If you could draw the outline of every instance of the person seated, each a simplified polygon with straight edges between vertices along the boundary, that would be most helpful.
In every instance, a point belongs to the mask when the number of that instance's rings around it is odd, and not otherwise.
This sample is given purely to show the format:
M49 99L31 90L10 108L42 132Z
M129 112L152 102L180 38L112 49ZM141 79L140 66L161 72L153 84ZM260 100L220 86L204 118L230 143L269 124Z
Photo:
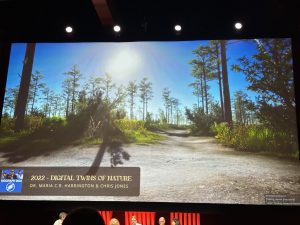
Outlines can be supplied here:
M120 225L120 223L118 219L114 218L113 217L110 221L110 225Z
M54 225L62 225L63 222L67 215L67 213L65 212L60 212L59 215L59 219L55 221Z
M136 216L134 214L131 218L131 225L143 225L139 223L138 224Z
M175 218L173 218L171 224L172 225L180 225L180 223L179 219Z
M105 225L104 221L102 217L97 210L96 210L92 208L79 208L70 212L64 220L62 225Z
M164 217L160 217L158 223L159 221L159 225L165 225L165 221L166 222Z

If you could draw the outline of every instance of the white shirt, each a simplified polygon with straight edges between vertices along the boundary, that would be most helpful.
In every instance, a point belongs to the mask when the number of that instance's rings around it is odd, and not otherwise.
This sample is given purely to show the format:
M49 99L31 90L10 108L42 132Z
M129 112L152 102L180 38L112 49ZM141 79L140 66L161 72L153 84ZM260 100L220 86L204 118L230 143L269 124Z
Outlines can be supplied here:
M62 225L62 221L63 220L59 219L58 220L57 219L53 225Z

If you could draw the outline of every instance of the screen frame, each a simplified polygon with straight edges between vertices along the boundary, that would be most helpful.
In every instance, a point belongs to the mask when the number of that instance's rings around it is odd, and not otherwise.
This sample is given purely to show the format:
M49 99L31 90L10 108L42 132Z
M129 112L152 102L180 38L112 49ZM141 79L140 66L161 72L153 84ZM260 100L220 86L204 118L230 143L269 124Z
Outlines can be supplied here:
M200 212L206 214L230 214L234 212L240 213L240 218L244 215L248 215L248 212L261 214L265 214L269 216L276 214L280 215L295 216L300 208L300 205L258 205L236 204L221 204L215 203L211 204L205 203L175 203L153 202L134 202L124 201L120 202L92 201L56 201L50 200L44 201L36 200L32 201L26 200L0 200L0 204L1 208L8 206L14 207L14 206L37 209L48 210L53 208L70 209L75 207L79 207L83 205L97 208L105 210L113 209L114 210L165 211L171 211L173 210L191 212ZM286 37L291 38L292 44L293 64L295 91L297 122L298 140L300 140L300 79L300 37ZM12 42L4 41L0 41L0 102L0 125L1 121L2 112L9 62L10 54ZM187 40L167 40L170 41L189 41ZM236 40L240 38L230 38L230 40ZM299 141L298 142L298 151L300 146ZM56 41L52 43L62 43ZM90 41L81 41L85 43ZM150 40L154 42L158 40ZM49 43L48 41L44 43Z

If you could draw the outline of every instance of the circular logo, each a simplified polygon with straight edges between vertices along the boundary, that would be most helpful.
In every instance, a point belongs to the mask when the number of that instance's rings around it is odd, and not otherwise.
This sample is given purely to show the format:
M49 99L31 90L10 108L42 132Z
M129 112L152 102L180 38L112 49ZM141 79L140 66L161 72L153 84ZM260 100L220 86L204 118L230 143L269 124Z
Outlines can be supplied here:
M15 184L11 182L6 185L6 190L9 192L11 192L15 190Z

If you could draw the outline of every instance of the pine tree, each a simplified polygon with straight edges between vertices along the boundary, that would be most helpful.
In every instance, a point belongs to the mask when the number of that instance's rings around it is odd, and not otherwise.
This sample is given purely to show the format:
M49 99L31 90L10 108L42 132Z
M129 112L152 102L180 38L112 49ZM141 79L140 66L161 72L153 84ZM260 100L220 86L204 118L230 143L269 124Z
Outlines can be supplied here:
M36 102L39 95L39 93L45 86L45 84L40 81L43 79L43 75L37 69L36 72L32 74L31 79L30 88L29 92L31 97L31 108L30 112L33 113L34 109L34 106Z
M135 100L134 100L137 94L138 89L138 85L134 81L130 81L128 85L126 91L127 89L127 93L129 97L130 113L130 119L134 119L134 115L133 110L135 102Z
M71 113L73 114L75 113L75 109L76 101L78 93L78 89L80 85L79 82L82 75L81 76L80 70L79 70L77 65L73 65L69 72L65 72L66 78L70 83L70 86L69 86L71 94L70 96L71 106Z
M260 122L272 128L280 131L284 131L291 134L292 136L296 136L296 109L294 89L293 68L292 60L291 39L264 39L254 41L257 51L258 52L249 59L245 57L239 58L239 65L233 65L232 69L238 72L244 73L249 84L248 89L259 94L257 103L258 109L257 116Z
M169 115L170 99L170 93L171 93L169 89L168 88L164 88L162 92L162 96L164 101L165 109L165 114L167 125L169 122Z
M143 78L141 82L139 84L140 98L143 105L143 122L145 119L146 114L147 116L147 109L149 100L151 100L153 96L152 95L152 84L147 78Z
M229 123L233 122L232 121L232 114L231 105L230 92L228 78L227 64L226 47L226 42L227 41L223 40L221 42L221 56L222 74L223 87L224 95L224 113L225 121Z
M16 118L15 127L15 131L19 131L23 129L24 128L24 124L25 114L27 104L29 89L33 63L36 43L28 43L26 48L25 57L23 63L23 67L20 85L18 96L15 109L14 116Z

